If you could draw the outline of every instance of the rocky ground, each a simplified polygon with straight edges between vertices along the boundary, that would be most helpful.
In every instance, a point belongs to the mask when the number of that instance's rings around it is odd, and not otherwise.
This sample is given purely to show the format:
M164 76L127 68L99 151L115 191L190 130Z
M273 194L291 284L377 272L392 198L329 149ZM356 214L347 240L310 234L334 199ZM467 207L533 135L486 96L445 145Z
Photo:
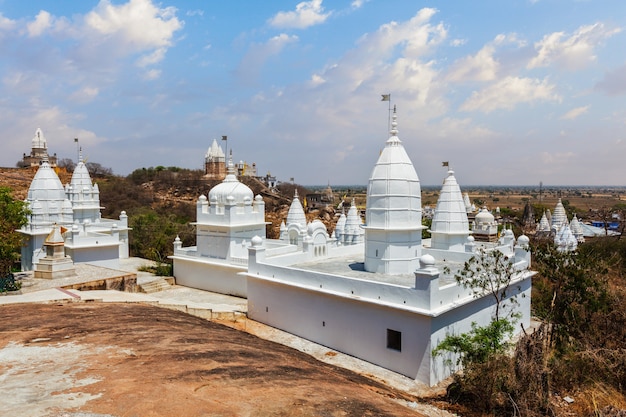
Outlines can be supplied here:
M181 416L421 416L412 405L417 398L350 371L322 363L305 354L233 329L178 312L145 305L131 304L70 303L66 304L25 304L0 307L0 389L3 394L2 416Z

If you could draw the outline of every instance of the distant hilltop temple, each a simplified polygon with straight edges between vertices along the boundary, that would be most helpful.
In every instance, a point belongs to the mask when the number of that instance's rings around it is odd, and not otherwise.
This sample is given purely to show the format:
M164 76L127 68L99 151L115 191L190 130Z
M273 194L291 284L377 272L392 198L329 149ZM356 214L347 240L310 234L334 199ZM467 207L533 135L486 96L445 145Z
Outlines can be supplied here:
M218 143L215 138L206 153L204 160L205 178L212 180L224 180L228 174L226 160L226 156L224 151ZM249 164L241 160L238 164L233 164L234 170L234 174L239 177L245 176L248 177L254 177L264 182L270 188L274 188L277 184L276 177L269 173L263 177L259 177L257 170L256 163ZM231 151L231 160L232 158L232 149Z
M224 180L226 176L225 154L221 147L218 144L216 140L214 139L212 144L207 151L205 157L205 175L208 179L215 180Z
M38 167L45 158L50 166L54 168L57 166L57 157L56 153L51 156L48 153L48 148L46 139L41 128L37 128L34 136L31 141L31 151L29 155L24 152L22 161L18 162L19 167Z

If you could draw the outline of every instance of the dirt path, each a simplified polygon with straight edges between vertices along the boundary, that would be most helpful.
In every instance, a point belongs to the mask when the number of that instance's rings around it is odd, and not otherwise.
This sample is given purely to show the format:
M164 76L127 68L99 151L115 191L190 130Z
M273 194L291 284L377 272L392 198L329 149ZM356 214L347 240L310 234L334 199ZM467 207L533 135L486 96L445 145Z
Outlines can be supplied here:
M0 391L7 400L0 409L2 416L177 416L413 416L421 414L399 403L416 401L411 396L349 371L322 363L305 354L233 329L178 312L137 304L97 304L72 303L56 305L26 304L0 307Z

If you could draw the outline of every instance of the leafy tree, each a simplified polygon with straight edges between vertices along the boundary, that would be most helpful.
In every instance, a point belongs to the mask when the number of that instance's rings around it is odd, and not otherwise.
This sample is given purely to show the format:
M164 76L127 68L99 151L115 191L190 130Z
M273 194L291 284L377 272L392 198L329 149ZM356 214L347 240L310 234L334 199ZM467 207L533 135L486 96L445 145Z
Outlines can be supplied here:
M65 168L67 172L73 172L76 166L76 164L73 159L69 158L63 158L58 160L57 165L57 166L61 168Z
M510 360L505 354L510 345L509 341L514 329L514 324L518 316L513 309L505 309L506 302L517 305L516 295L511 295L511 284L520 272L515 267L509 257L498 250L487 251L481 248L477 254L469 259L455 276L458 283L466 288L470 288L475 298L488 296L493 298L495 305L494 314L489 324L482 326L472 323L472 328L469 332L458 335L448 334L433 351L433 355L439 355L445 352L453 353L457 358L456 364L462 364L465 372L456 375L448 391L450 398L465 396L476 406L485 411L493 411L498 403L501 392L510 392L510 383L507 373Z
M172 254L174 240L178 234L185 245L189 245L194 240L193 227L187 224L187 219L177 217L172 214L161 214L151 209L147 209L135 214L129 215L129 225L132 229L131 237L129 247L133 256L150 259L159 262L164 262L167 257Z
M454 275L457 282L465 288L470 288L475 299L484 296L492 297L495 305L495 311L491 322L486 326L480 327L473 323L472 330L468 333L457 335L449 335L432 351L436 355L444 351L452 352L458 355L458 362L466 366L472 363L481 363L485 361L493 354L502 353L507 346L506 340L511 336L514 329L513 324L518 317L512 307L505 312L506 303L518 305L517 296L510 294L512 280L519 274L510 258L499 250L488 251L481 248L477 255L473 256L465 263L463 269Z
M443 352L450 352L455 354L457 358L456 365L460 364L465 368L475 364L479 364L484 363L494 355L504 353L506 349L510 346L507 340L514 330L513 323L506 319L501 319L497 320L493 320L486 326L480 327L474 322L470 331L459 335L447 335L445 339L433 350L433 355L438 355Z
M11 189L7 187L0 187L0 219L3 219L0 223L0 277L6 276L18 260L20 255L21 237L16 231L27 223L28 211L25 202L14 199L11 193Z
M518 304L517 300L515 296L509 298L511 283L519 274L510 258L499 250L494 250L488 251L481 248L476 255L471 257L464 265L463 269L458 272L455 276L456 281L465 288L470 288L474 297L477 298L487 295L493 298L495 305L494 320L507 319L512 318L512 309L502 317L500 316L508 298L510 303L515 305Z
M107 168L102 166L100 163L92 162L88 162L85 164L89 174L93 177L105 177L113 175L113 172L111 168Z
M427 218L423 217L422 220L422 225L427 227L424 229L422 229L422 239L426 239L431 238L431 234L429 230L432 225L432 219Z

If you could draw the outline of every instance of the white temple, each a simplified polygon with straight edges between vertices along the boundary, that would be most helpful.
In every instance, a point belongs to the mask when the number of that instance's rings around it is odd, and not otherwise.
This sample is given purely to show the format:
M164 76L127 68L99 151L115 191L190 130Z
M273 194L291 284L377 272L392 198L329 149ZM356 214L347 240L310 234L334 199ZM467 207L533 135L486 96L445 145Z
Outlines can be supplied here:
M497 242L475 242L470 233L465 202L453 172L449 171L444 183L431 228L432 239L422 240L420 183L417 174L398 136L395 110L391 135L373 170L368 183L366 210L366 223L362 226L356 207L341 218L331 238L320 221L307 222L296 194L278 240L266 239L264 231L249 239L250 233L238 240L228 229L236 226L225 223L219 237L203 232L207 238L202 239L199 226L197 247L182 248L179 240L175 241L174 274L178 283L202 289L246 296L250 318L408 376L428 385L436 384L454 371L442 357L433 357L432 351L447 334L468 332L474 322L482 327L491 321L495 306L490 295L474 296L471 289L460 286L453 277L478 250L501 251L507 255L517 271L507 293L508 298L517 296L518 304L506 303L519 314L519 324L529 327L531 281L529 241L525 235L516 239L511 230L506 230ZM236 186L231 194L222 194L222 200L230 201L238 215L245 216L250 232L261 225L260 210L247 209L244 200L251 204L251 194ZM235 245L248 251L248 259L234 259L211 251L212 245L231 248ZM217 217L223 203L210 199L207 212ZM199 214L198 224L214 222ZM224 183L217 186L225 193Z
M265 212L265 204L260 195L254 196L252 190L237 179L231 157L228 163L227 174L224 180L210 191L208 199L202 194L197 202L197 221L193 223L196 227L196 246L183 248L180 240L176 240L172 257L178 284L238 296L246 296L246 279L237 273L246 271L247 259L247 249L253 237L258 236L264 239L266 231ZM207 277L207 270L211 271Z
M226 175L226 163L225 154L220 145L218 145L217 140L214 139L211 145L208 149L205 155L205 159L204 163L205 167L205 176L210 179L214 179L223 180Z
M543 213L539 223L536 228L536 235L539 237L548 237L552 238L559 251L573 251L577 249L578 244L585 242L582 223L579 222L575 214L574 215L571 222L569 221L563 204L561 198L559 198L552 215L549 210Z
M33 270L38 262L47 255L43 245L46 238L57 225L67 230L64 234L64 252L76 263L89 263L112 268L118 268L120 258L128 258L128 227L126 213L122 212L118 220L102 219L100 212L99 187L93 183L82 158L76 167L70 183L64 187L45 157L42 162L29 188L26 202L31 212L27 224L18 231L24 235L25 241L21 253L21 268L25 271Z
M28 155L24 152L23 158L20 164L23 167L38 167L45 158L52 167L57 167L57 158L56 153L52 155L49 155L47 141L41 128L37 128L34 136L31 140L31 151Z

